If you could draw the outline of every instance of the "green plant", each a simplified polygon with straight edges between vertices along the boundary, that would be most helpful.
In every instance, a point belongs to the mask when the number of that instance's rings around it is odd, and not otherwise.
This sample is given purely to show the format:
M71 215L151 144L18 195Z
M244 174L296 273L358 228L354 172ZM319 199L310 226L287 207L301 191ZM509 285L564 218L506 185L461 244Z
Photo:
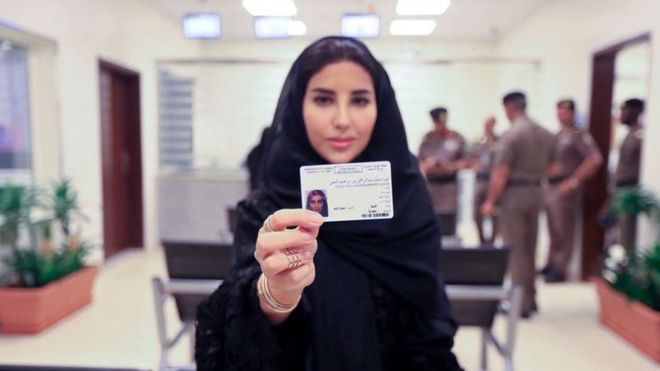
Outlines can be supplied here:
M610 209L616 215L629 215L633 216L641 214L646 215L657 223L660 223L660 203L651 192L640 188L634 188L630 189L625 189L617 191Z
M660 241L657 241L653 248L648 251L644 251L635 253L629 253L621 259L613 259L618 261L613 261L612 257L607 261L603 274L606 280L617 290L621 292L630 299L644 304L652 308L657 311L660 311Z
M79 209L77 194L70 180L66 179L55 183L50 189L41 189L37 187L28 187L6 186L0 190L0 245L11 247L11 253L3 259L13 279L12 285L27 287L39 287L54 281L83 267L85 258L91 246L85 242L80 242L78 236L71 234L71 223L78 218L86 218ZM53 222L59 223L64 240L58 249L53 241ZM22 242L19 238L21 230L26 230L30 238L27 246L19 246ZM38 220L33 220L35 211L46 216Z
M65 244L62 248L51 253L44 253L40 250L34 249L16 249L7 261L14 271L18 278L17 285L23 287L40 287L57 280L84 267L84 259L89 249L88 243L83 243L77 248L71 248Z
M77 193L73 188L70 179L65 179L54 184L52 188L52 193L49 198L49 206L53 213L53 216L55 220L59 221L64 235L68 237L71 233L70 226L73 218L78 217L86 220L86 216L81 212L78 204Z
M37 194L33 188L10 185L0 188L0 215L2 218L2 224L0 224L0 244L16 249L21 227L30 223L30 213L33 206L36 202Z

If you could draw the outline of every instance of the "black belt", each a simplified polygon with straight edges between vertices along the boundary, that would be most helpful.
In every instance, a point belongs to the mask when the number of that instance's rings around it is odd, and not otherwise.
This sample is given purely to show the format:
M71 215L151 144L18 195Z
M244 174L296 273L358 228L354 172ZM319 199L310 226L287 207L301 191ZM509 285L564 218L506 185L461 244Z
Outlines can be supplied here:
M507 182L507 186L541 186L543 180L539 179L511 179Z
M562 182L571 177L568 176L556 176L558 177L549 178L548 181L549 184L554 185Z
M427 180L432 183L451 183L456 182L457 178L457 174L453 174L449 175L427 175Z
M638 185L639 183L640 182L636 179L628 179L626 180L618 181L616 182L616 186L617 188L626 187L633 187Z
M484 172L478 172L476 175L476 179L479 181L488 181L490 178L490 173Z

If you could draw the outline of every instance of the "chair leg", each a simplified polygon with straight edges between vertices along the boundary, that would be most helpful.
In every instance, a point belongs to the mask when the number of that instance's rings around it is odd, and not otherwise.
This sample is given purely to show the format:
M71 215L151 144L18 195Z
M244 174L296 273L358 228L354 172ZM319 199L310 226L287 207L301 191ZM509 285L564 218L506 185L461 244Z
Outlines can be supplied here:
M190 335L191 356L191 361L195 363L195 354L196 336L195 338L196 332L196 328L194 324L195 323L192 323L189 331Z
M159 370L166 370L169 366L169 343L167 337L167 331L164 310L164 306L166 298L165 290L163 282L159 277L152 277L152 285L154 296L157 323L158 335L161 352L159 367Z
M505 367L506 371L514 371L513 360L511 355L509 354L505 356Z
M480 356L481 370L483 371L487 371L488 369L488 345L489 339L488 334L488 330L482 327L481 332L481 358Z

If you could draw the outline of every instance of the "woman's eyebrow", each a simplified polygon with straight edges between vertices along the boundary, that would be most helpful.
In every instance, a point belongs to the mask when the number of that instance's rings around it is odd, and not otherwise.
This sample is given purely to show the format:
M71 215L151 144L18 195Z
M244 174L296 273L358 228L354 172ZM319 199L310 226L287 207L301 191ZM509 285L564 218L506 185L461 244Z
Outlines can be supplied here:
M368 95L373 94L373 91L368 89L359 89L357 90L353 90L351 93L351 94L356 95Z
M313 92L328 94L334 95L335 94L336 94L334 90L323 88L313 88L312 91Z

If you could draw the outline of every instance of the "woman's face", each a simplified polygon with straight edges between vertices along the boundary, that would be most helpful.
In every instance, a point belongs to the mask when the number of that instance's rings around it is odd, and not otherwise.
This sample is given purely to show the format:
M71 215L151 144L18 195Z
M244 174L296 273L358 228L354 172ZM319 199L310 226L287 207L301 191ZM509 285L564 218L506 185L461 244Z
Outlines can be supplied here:
M342 61L327 65L311 77L306 90L303 103L303 116L307 134L312 146L318 154L330 163L346 163L350 162L363 152L370 140L376 122L377 114L376 100L373 82L370 75L365 68L354 62Z
M316 212L321 213L322 213L324 204L324 197L320 195L312 195L310 200L309 203L309 209Z

